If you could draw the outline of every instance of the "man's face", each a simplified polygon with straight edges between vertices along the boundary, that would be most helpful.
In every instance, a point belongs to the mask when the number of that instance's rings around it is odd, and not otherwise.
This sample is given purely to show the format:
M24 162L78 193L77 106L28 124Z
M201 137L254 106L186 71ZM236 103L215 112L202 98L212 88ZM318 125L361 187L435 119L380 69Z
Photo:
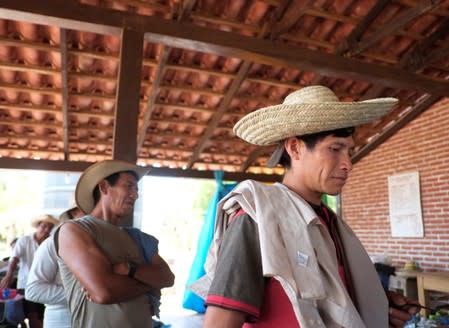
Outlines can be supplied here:
M346 137L337 137L328 135L315 145L314 149L310 150L303 145L302 155L299 162L301 169L301 178L306 189L310 192L314 193L335 195L340 193L352 168L351 157L354 151L354 142L352 136Z
M116 182L113 187L108 184L107 198L109 202L110 209L115 216L120 217L126 216L133 213L134 208L134 204L138 197L138 190L137 181L135 177L131 174L125 172L121 172Z
M47 238L49 235L54 226L53 224L46 222L39 222L37 226L36 233L39 239L40 238Z

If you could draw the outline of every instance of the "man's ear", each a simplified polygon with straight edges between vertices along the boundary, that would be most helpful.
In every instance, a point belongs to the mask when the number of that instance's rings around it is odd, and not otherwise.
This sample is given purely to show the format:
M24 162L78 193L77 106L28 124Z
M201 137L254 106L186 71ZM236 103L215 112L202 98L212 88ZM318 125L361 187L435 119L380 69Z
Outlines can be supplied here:
M100 181L98 185L99 187L100 194L106 194L107 192L108 186L109 188L109 183L105 179L101 181Z
M299 160L301 157L302 151L304 146L304 142L301 140L295 137L290 137L292 138L287 138L284 142L284 146L289 155L292 160Z

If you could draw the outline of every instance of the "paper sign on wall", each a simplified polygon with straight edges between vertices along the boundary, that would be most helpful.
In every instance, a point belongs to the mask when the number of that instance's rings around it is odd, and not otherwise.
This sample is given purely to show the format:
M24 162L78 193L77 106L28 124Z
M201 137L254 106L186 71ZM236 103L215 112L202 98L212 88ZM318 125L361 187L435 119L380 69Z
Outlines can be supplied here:
M388 177L389 205L391 232L393 237L424 237L424 232L422 218L420 191L419 172L409 172Z

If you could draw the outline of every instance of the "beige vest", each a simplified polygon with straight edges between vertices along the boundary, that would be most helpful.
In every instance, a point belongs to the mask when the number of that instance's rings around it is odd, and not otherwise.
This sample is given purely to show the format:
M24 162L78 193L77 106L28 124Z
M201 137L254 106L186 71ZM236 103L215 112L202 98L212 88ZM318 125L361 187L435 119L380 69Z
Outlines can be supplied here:
M250 180L241 183L219 203L213 244L210 249L206 263L207 275L191 289L204 297L207 292L207 286L213 278L217 251L223 234L228 224L228 218L240 207L258 223L263 272L264 276L276 278L283 287L293 306L296 317L302 328L317 327L332 327L371 328L388 327L388 302L375 269L363 247L350 228L343 221L339 220L339 230L343 243L349 268L356 293L358 310L354 305L339 277L334 244L326 227L322 225L314 210L300 197L282 184L276 184L269 186Z
M152 328L151 312L148 295L142 295L130 301L112 304L98 304L87 300L84 293L81 290L81 285L65 264L59 256L58 263L70 310L72 314L72 328ZM143 263L143 258L137 245L132 239L127 232L114 225L102 220L97 219L90 216L85 216L83 218L73 221L89 233L110 260L112 264L128 260L138 263Z

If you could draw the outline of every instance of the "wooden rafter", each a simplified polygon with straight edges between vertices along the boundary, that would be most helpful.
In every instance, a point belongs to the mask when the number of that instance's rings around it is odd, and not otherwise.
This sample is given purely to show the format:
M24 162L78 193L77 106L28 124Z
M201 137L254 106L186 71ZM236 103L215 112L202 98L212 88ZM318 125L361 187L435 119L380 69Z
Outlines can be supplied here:
M252 164L258 157L266 151L266 148L262 147L256 147L250 154L245 161L240 167L240 171L243 172L245 172Z
M117 94L115 118L113 141L113 159L120 159L135 163L137 159L137 154L135 151L137 143L136 139L138 122L140 91L140 86L143 51L143 34L135 31L124 29L122 33L121 49L120 54L120 66L119 70Z
M383 131L378 135L371 141L366 145L356 152L352 158L353 163L357 162L373 150L379 145L384 142L398 131L407 124L413 120L429 108L438 101L442 97L428 95L426 98L415 106L405 114L398 118L394 123L389 125L388 128Z
M62 115L63 137L63 144L64 160L69 160L69 132L68 109L68 65L67 42L67 29L60 29L60 37L61 59L61 77L62 109Z
M363 52L367 49L373 46L379 42L379 41L403 27L419 16L436 8L443 0L433 0L431 1L426 1L419 5L411 8L407 10L402 14L400 16L393 19L388 23L383 25L381 28L377 29L375 33L369 38L360 41L352 46L348 51L351 56L354 56Z
M152 114L154 107L156 102L157 94L161 86L162 76L170 54L170 48L164 45L163 44L161 51L160 57L156 69L155 76L153 82L151 86L151 93L148 99L146 108L141 128L137 138L137 142L136 153L139 154L142 146L144 142L147 130ZM180 9L178 20L182 20L185 15L190 13L194 5L196 0L187 0Z
M425 62L424 58L429 51L429 50L434 43L440 39L443 39L446 34L449 33L449 19L446 19L435 31L425 38L418 42L412 50L407 53L401 58L400 65L402 68L413 71L418 69L424 66L427 66L431 63Z
M360 40L362 36L368 28L372 23L390 2L390 0L378 0L371 9L357 25L351 32L337 47L334 52L336 55L341 55L348 51L348 49L354 49L356 43Z
M270 37L273 39L277 38L278 36L287 31L297 22L306 11L306 10L310 8L314 1L312 0L301 1L299 0L292 0L289 6L284 9L282 18L271 27L271 33Z
M8 158L0 158L0 167L8 169L23 169L46 170L72 172L82 172L93 163L89 162L75 161L66 161L19 159ZM180 169L173 169L153 167L148 175L153 176L161 176L178 177L195 178L214 179L214 171L203 171ZM274 174L270 175L245 173L245 174L234 172L225 172L223 179L229 181L241 181L249 178L255 180L267 182L273 182L280 181L281 176Z
M187 168L191 168L195 162L199 157L199 155L206 145L208 141L213 134L215 129L219 124L221 119L228 107L244 80L251 66L251 62L246 61L242 63L236 76L232 82L225 96L221 102L216 112L203 135L199 140L196 148L194 152L187 165Z
M38 2L23 0L3 0L0 5L5 9L0 9L0 18L19 19L37 23L51 24L56 26L81 29L90 31L95 27L94 32L105 34L117 34L117 30L125 24L127 28L145 33L146 40L167 45L171 47L183 48L198 51L209 52L227 56L231 56L264 64L278 66L286 66L307 71L314 71L323 75L381 84L402 89L415 89L439 95L445 95L449 94L449 88L446 83L432 81L427 78L404 72L400 69L358 61L322 52L318 57L315 51L290 46L269 41L217 30L212 33L208 29L186 22L171 21L152 16L141 16L131 13L84 5L70 1L48 0L44 9ZM109 27L113 30L105 32Z
M169 47L163 46L161 52L159 63L156 69L155 76L151 88L151 93L147 101L146 108L141 127L138 136L136 148L136 153L139 154L145 138L156 100L157 95L162 79L163 72L164 66L168 58L170 51Z

